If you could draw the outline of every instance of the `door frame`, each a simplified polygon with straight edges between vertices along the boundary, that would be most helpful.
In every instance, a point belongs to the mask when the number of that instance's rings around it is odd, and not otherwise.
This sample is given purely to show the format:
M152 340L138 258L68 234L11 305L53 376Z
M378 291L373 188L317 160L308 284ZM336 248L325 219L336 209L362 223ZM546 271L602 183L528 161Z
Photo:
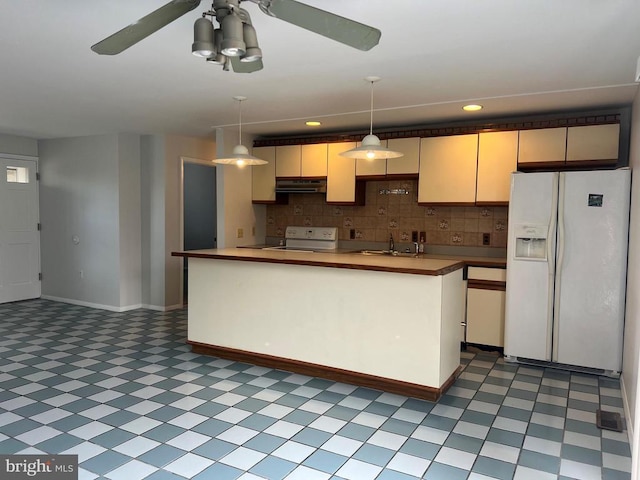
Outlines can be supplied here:
M213 168L217 166L208 160L184 156L180 156L180 190L179 199L180 203L179 208L179 247L180 251L184 251L184 172L186 163L191 163ZM184 303L184 259L180 269L179 288L179 297L181 302ZM216 237L218 236L216 223ZM217 171L216 173L216 183L217 181ZM216 217L217 215L217 206L216 208Z

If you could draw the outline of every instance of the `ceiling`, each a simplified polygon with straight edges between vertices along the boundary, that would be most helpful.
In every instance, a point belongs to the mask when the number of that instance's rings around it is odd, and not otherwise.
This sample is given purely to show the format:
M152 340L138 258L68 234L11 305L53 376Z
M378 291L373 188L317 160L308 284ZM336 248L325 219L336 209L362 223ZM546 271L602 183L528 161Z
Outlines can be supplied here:
M249 97L243 104L243 131L263 136L349 131L369 128L369 86L363 77L374 74L383 78L375 87L374 131L386 127L630 104L639 88L634 82L640 49L640 1L627 0L300 0L308 4L381 29L381 43L368 52L358 51L264 14L250 1L241 5L250 12L263 53L264 70L249 74L229 73L190 54L194 22L211 4L206 0L196 9L117 56L100 56L89 50L93 44L163 5L167 0L0 0L0 133L40 138L52 138L123 132L213 136L216 127L237 129L238 107L232 97L238 95ZM485 106L481 112L470 114L460 108L471 101ZM306 119L320 120L324 125L313 129L303 126Z

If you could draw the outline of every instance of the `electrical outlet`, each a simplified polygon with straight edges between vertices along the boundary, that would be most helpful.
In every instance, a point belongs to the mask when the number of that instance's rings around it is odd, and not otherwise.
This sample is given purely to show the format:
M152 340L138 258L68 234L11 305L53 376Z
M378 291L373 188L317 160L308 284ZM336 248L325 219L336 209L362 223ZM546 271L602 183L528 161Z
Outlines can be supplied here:
M483 233L482 236L482 245L483 245L487 246L491 244L491 237L490 233Z
M237 238L243 238L244 234L243 228L238 228L237 231Z
M413 242L418 242L418 231L412 231L411 240Z

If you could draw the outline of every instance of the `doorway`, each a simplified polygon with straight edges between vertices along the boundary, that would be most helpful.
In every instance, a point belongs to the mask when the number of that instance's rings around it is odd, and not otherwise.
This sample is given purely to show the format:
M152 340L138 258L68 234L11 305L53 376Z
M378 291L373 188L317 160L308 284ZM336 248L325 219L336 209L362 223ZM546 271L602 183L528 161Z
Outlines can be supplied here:
M183 250L211 249L217 247L217 228L216 177L216 167L209 162L201 160L182 158L182 202L183 206L182 213L183 232L182 236ZM183 303L187 304L188 294L188 259L184 257L183 270Z
M8 157L0 157L0 303L10 302L41 297L40 269L40 245L37 164L36 160L26 160Z

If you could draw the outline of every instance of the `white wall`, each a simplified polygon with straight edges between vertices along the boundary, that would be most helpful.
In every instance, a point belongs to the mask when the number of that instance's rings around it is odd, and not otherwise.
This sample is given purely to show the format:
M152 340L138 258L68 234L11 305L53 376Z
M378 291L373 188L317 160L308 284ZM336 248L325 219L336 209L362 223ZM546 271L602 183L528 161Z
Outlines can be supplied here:
M38 143L37 139L4 134L0 134L0 153L14 154L19 155L34 156L34 157L38 156Z
M181 206L181 157L187 157L203 160L212 160L215 156L215 141L202 138L167 135L152 135L143 137L141 141L141 152L142 174L141 184L142 234L142 274L143 278L142 303L149 308L162 310L182 307L181 288L182 258L172 257L170 252L181 250L180 210Z
M629 248L627 283L627 298L625 324L623 366L622 379L625 408L628 412L627 427L634 436L633 443L633 452L634 462L637 466L638 457L640 426L640 417L637 411L640 352L640 288L640 177L638 173L640 169L640 90L634 101L632 112L632 122L630 146L630 165L633 170Z
M119 198L119 235L120 301L120 307L140 306L142 301L141 244L141 192L140 137L136 135L130 135L120 134L118 145L118 176Z
M218 203L218 248L230 248L238 246L259 244L264 243L266 226L266 205L252 205L251 200L251 167L240 168L232 165L219 166L217 171ZM230 155L238 140L237 133L232 130L217 129L216 134L216 150L217 158ZM253 142L253 137L247 136L242 138L243 145L250 147ZM243 237L238 239L238 229L243 229Z
M119 139L117 135L104 135L39 141L41 180L40 184L41 252L43 280L42 285L42 296L84 304L117 309L121 307L120 296L119 248L120 240L119 209ZM73 241L74 235L80 241L76 245Z

